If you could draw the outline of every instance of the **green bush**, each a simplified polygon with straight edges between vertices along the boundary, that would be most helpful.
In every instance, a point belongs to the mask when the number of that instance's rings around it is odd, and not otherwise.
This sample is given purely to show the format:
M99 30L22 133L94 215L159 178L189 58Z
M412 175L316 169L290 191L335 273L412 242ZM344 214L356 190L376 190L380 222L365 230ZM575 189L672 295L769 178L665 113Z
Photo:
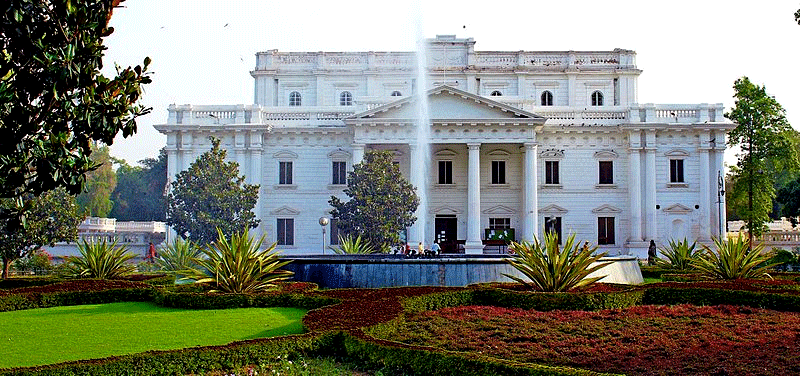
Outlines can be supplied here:
M354 238L350 234L343 237L339 235L339 245L330 247L336 254L372 254L380 252L380 250L375 248L368 240L362 238L360 235Z
M216 294L189 292L175 292L160 290L155 293L154 301L157 305L174 308L195 309L221 309L255 307L289 307L309 309L318 308L337 303L339 299L316 295L292 294L280 293L248 294Z
M43 308L61 306L91 304L97 304L138 301L152 301L153 297L153 290L134 288L128 288L126 289L112 289L100 291L74 291L42 293L25 293L4 295L0 295L0 311L10 311L26 309Z
M591 273L611 263L602 263L592 266L593 263L606 256L607 252L596 255L592 255L597 247L589 249L586 245L582 248L580 244L575 242L575 234L570 235L567 239L562 251L559 242L559 236L553 232L546 232L543 244L535 240L532 244L524 241L520 243L512 242L509 248L513 253L515 257L507 259L508 263L526 276L528 280L505 274L505 276L539 291L550 292L562 292L590 285L605 277L586 277Z
M681 304L689 304L702 306L709 305L736 305L770 309L782 311L800 312L800 295L781 294L775 293L708 288L666 287L655 287L645 289L642 304L670 305Z
M660 250L660 254L664 257L657 257L655 260L655 265L660 268L675 271L687 272L694 269L693 263L702 256L702 249L696 249L696 242L689 244L685 237L682 241L669 240L669 246Z
M69 277L85 278L114 279L122 276L135 270L136 267L128 262L136 256L127 252L127 246L117 246L116 240L109 244L104 240L100 242L91 242L83 240L78 243L78 250L82 256L66 256L64 265L59 271Z
M160 247L158 254L155 260L155 264L159 270L176 275L180 275L184 272L197 267L196 259L201 256L200 248L194 243L188 240L184 240L179 237L170 244Z
M736 237L728 237L727 241L719 239L714 239L716 251L704 245L704 253L700 258L694 261L693 265L705 279L715 279L730 280L737 279L770 278L768 270L775 265L767 263L772 254L761 254L763 248L761 244L750 247L749 240L741 234Z
M250 237L248 231L232 234L230 240L218 229L218 239L202 250L203 258L194 258L196 266L187 270L185 274L187 278L199 283L211 284L214 288L211 292L242 293L252 293L264 291L275 288L276 283L287 280L293 273L289 271L280 269L292 261L281 261L278 254L275 250L275 242L265 250L260 250L264 236L257 240Z
M42 249L38 249L24 257L19 259L14 262L13 266L16 271L24 274L31 273L37 275L47 275L53 270L52 257L49 253Z

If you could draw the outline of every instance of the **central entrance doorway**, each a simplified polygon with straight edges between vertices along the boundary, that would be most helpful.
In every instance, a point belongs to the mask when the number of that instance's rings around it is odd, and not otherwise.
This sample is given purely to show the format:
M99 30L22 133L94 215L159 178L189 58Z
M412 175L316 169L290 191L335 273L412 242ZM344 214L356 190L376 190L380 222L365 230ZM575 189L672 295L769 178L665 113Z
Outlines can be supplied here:
M436 215L435 220L435 240L439 243L442 253L458 253L457 220L456 215Z

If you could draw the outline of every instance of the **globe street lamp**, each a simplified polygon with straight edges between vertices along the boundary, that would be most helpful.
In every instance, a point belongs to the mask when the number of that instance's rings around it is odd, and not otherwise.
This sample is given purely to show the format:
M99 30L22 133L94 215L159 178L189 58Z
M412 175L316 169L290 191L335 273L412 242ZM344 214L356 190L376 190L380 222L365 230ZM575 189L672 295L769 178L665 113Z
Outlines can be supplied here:
M324 256L325 250L325 239L326 227L329 223L330 222L329 218L323 216L319 218L319 223L322 229L322 253Z

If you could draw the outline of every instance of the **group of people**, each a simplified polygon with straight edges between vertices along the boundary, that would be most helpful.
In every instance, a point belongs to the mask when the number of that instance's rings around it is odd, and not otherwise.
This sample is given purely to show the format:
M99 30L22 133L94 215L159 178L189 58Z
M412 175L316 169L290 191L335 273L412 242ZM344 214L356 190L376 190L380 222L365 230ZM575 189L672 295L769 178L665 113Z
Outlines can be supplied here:
M409 243L402 244L398 247L399 251L394 253L399 253L408 256L427 256L429 257L439 255L441 251L441 249L438 242L433 242L430 249L425 248L423 242L419 242L416 249L412 248Z

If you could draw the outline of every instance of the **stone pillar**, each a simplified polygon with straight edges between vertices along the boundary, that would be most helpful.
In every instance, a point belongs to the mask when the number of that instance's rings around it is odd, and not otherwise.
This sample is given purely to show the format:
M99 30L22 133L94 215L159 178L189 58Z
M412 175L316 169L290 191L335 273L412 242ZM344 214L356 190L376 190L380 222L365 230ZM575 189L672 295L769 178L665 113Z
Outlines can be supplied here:
M365 148L365 144L352 144L352 165L354 166L359 163L361 163L364 157Z
M657 224L656 195L656 181L657 181L655 160L656 154L655 131L648 131L646 135L646 154L645 193L646 217L647 229L644 241L654 240L658 241Z
M630 182L629 191L631 224L630 237L630 242L643 242L642 236L641 179L640 151L639 132L631 132L631 145L629 149L630 155L629 154L630 164L629 170Z
M713 179L717 180L717 184L712 186L718 190L713 194L719 198L716 203L717 221L717 235L724 240L727 238L727 224L726 205L725 194L719 195L719 190L725 191L725 179L724 154L726 147L725 139L726 135L724 131L720 131L715 133L715 169Z
M521 235L522 240L529 241L533 241L538 232L538 166L537 162L538 158L538 145L535 143L524 143L524 206L523 210L524 214L523 231Z
M467 146L469 151L468 164L468 187L467 230L467 235L465 247L465 252L469 254L483 254L483 245L481 239L481 215L480 184L480 143L469 143Z
M193 136L191 132L185 132L187 131L181 133L181 138L180 151L183 167L179 170L187 170L195 160L194 156L193 151L195 147L193 143Z
M710 241L711 235L711 210L710 189L712 184L716 187L716 180L710 178L710 166L708 142L708 134L701 131L701 143L699 151L700 159L700 213L699 220L700 228L699 240L702 242Z
M253 231L255 232L254 236L260 236L264 234L265 220L263 213L263 205L262 192L264 191L262 174L263 176L262 164L263 152L262 137L262 133L258 131L250 132L250 165L248 177L249 184L259 184L258 196L254 210L256 217L261 220L258 227Z

